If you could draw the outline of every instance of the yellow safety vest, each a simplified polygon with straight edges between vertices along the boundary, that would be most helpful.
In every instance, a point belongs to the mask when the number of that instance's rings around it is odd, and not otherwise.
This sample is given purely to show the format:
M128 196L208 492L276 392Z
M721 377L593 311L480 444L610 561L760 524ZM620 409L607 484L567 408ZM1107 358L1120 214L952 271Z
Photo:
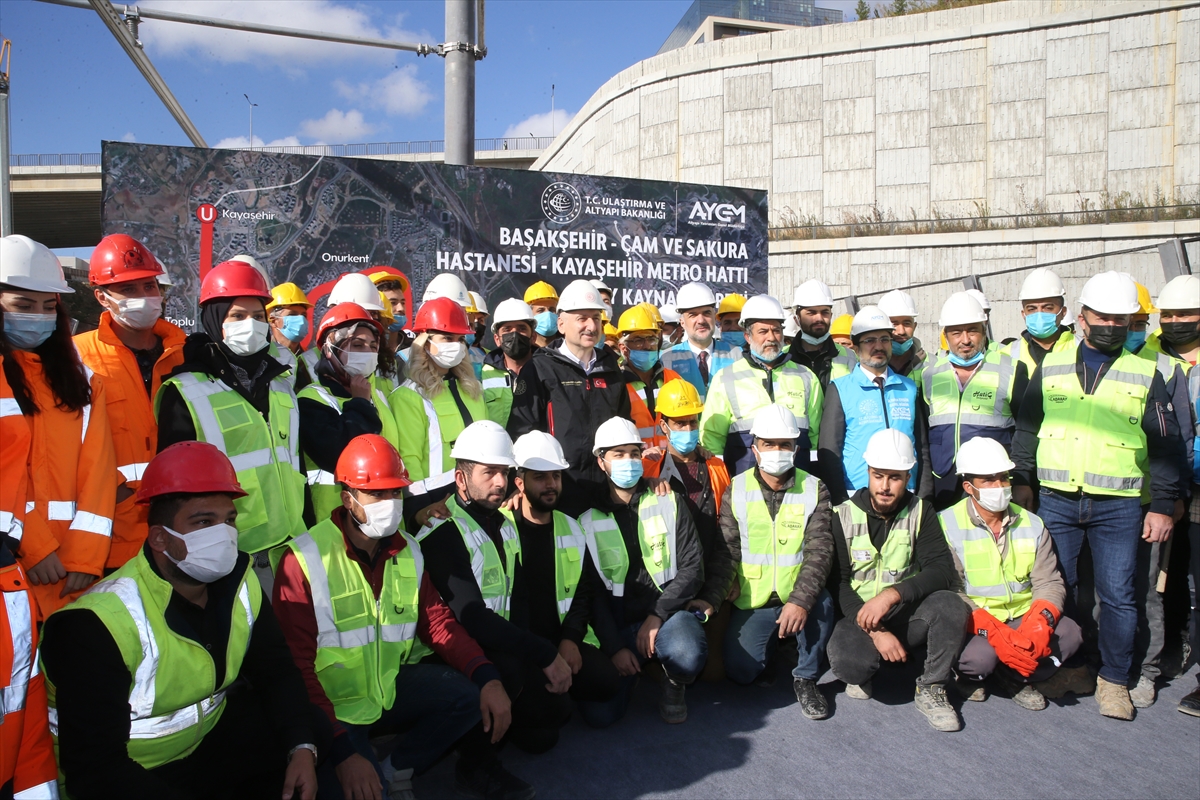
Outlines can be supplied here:
M492 611L507 619L510 612L512 587L516 566L521 556L520 540L510 511L501 508L500 512L505 518L500 531L505 558L501 560L499 552L489 536L461 506L455 494L447 500L447 506L451 514L450 520L433 519L416 535L417 542L422 541L445 522L453 522L459 530L471 560L472 571L484 602Z
M839 505L836 510L847 546L852 569L851 587L865 603L885 589L919 572L919 567L912 561L918 529L923 513L923 500L911 495L908 504L889 521L888 534L881 551L874 546L869 531L867 513L849 500Z
M644 567L659 591L677 575L676 518L676 497L674 492L662 497L657 496L653 490L648 490L638 499L638 537ZM613 515L596 509L591 509L579 518L589 552L606 587L616 597L623 596L630 564L629 557L620 529Z
M431 401L424 396L417 385L409 379L387 397L395 419L400 443L397 448L414 482L404 491L411 495L419 495L454 483L454 461L450 456L453 444L467 425L449 389L444 389ZM482 397L475 399L461 391L461 399L475 422L488 418L488 410ZM422 415L425 419L425 426L419 425Z
M967 506L971 499L966 498L954 506L941 512L938 516L948 542L962 564L964 575L964 593L979 607L987 610L1003 622L1023 616L1031 608L1033 594L1031 576L1038 544L1044 530L1042 519L1015 505L1010 505L1009 512L1017 518L1006 533L1008 540L1007 553L1002 560L994 535L987 527L975 525L970 519Z
M802 565L805 530L808 519L818 504L818 479L800 470L796 470L794 484L787 491L775 517L771 516L761 488L753 471L743 472L733 479L731 492L732 510L740 535L741 559L737 568L741 594L733 603L742 610L764 607L773 594L785 601L792 591Z

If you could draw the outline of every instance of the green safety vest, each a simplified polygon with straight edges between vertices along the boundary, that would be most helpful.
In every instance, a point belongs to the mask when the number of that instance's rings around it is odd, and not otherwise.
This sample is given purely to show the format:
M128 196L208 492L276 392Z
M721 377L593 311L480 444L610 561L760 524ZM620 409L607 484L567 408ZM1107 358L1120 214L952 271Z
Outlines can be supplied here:
M975 525L970 519L968 509L971 498L965 498L957 504L939 513L938 517L951 549L955 552L964 572L964 593L979 607L987 610L1003 622L1023 616L1031 608L1033 593L1030 577L1044 525L1040 518L1013 504L1008 509L1017 519L1007 531L1008 545L1006 556L1002 559L994 536L987 527Z
M1141 425L1147 399L1155 371L1155 362L1124 351L1116 358L1091 395L1085 394L1076 373L1076 348L1066 351L1048 353L1041 366L1044 418L1038 434L1037 476L1042 486L1069 492L1139 497L1148 469L1146 437Z
M837 354L831 361L831 369L829 379L831 381L840 377L850 374L859 363L855 354L840 344L836 344Z
M516 566L521 556L520 541L511 512L504 509L499 510L505 519L500 531L504 555L503 560L491 539L478 523L461 507L456 494L447 499L447 507L451 514L450 520L432 519L416 536L417 542L422 541L445 522L453 522L457 527L470 556L472 571L485 605L505 619L509 618L513 582Z
M118 648L131 678L129 690L130 733L127 748L128 756L147 770L189 756L218 722L225 707L225 690L239 675L262 602L262 588L249 564L245 567L231 612L223 683L216 687L213 658L203 645L170 629L164 617L173 592L171 584L155 573L145 554L141 553L98 583L64 610L89 609L105 626ZM47 677L46 684L51 732L57 737L56 690Z
M239 550L254 553L266 550L304 532L303 514L305 477L300 470L299 443L299 422L295 397L288 383L281 378L271 381L269 395L269 422L240 394L218 379L203 373L189 372L170 377L162 384L175 386L188 407L198 440L218 447L231 461L246 496L233 500L238 513ZM156 396L155 410L158 415L162 392Z
M638 537L644 568L660 592L677 574L676 517L676 496L674 492L660 498L652 490L648 490L638 499ZM604 584L614 597L623 596L630 565L629 557L620 529L613 515L592 508L579 518L590 554Z
M812 448L817 447L815 434L820 428L822 389L814 373L807 367L788 361L765 372L753 366L745 359L739 359L718 372L714 377L701 421L701 439L705 448L719 455L724 451L727 435L748 434L759 411L773 403L785 406L794 413L801 432L808 434ZM765 375L772 381L773 394L769 396L763 384Z
M1016 370L1017 361L1003 350L988 351L982 361L961 390L954 366L946 354L939 355L935 364L922 370L921 383L923 398L929 409L928 427L955 426L954 452L962 445L959 439L961 426L1015 429L1015 421L1010 404Z
M888 533L881 552L874 546L869 532L867 513L849 500L838 506L836 510L846 542L852 570L851 587L864 602L871 600L886 588L894 585L919 572L919 567L912 561L918 529L923 513L923 500L911 494L909 501L889 522Z
M409 379L388 396L399 434L401 444L398 449L413 482L405 491L410 495L419 495L454 483L454 461L450 456L453 444L467 425L449 389L442 390L432 401L424 397L415 383ZM490 418L483 397L474 400L460 388L460 396L474 422ZM410 442L406 435L421 426L414 424L423 416L426 422L420 443Z
M333 510L342 506L341 497L341 487L337 484L334 474L320 469L304 452L302 459L316 520L321 521L328 519ZM372 400L382 423L381 435L395 447L398 443L398 438L395 419L384 392L377 388L372 388ZM340 398L331 393L326 387L315 381L301 390L297 397L310 399L322 402L340 413L345 404L350 398Z
M776 516L772 518L753 469L740 474L733 479L731 492L732 512L739 529L741 556L737 571L741 592L733 604L743 610L762 608L774 594L783 601L790 595L802 565L805 529L809 517L818 504L818 479L800 470L795 470L795 483L785 494Z
M1030 348L1037 345L1031 345L1024 336L1018 336L1016 340L1001 348L1003 352L1017 360L1018 363L1024 363L1027 368L1027 374L1032 375L1038 364L1033 358ZM1063 352L1072 349L1077 342L1070 330L1062 330L1051 349L1047 353Z
M309 582L317 625L317 647L314 670L339 720L352 725L368 725L380 719L383 711L391 709L396 701L396 678L402 665L416 663L431 651L417 640L420 585L424 569L422 554L415 540L400 531L408 546L385 562L381 593L378 600L361 567L347 556L345 539L339 526L328 518L288 544Z
M485 363L482 368L481 381L483 385L483 396L489 419L506 428L513 402L513 394L511 386L512 377L506 369L499 369L492 365Z
M564 620L572 604L583 570L583 558L586 551L586 538L577 521L558 511L552 512L554 529L555 551L556 602L560 620Z

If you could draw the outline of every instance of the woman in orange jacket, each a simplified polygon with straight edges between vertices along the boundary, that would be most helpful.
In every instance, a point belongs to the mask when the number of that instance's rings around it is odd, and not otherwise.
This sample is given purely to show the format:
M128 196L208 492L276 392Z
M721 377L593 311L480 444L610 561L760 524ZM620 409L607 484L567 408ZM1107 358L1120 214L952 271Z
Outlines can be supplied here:
M27 484L24 526L8 534L31 585L42 619L77 596L101 576L109 552L118 476L108 420L103 382L82 364L70 337L70 320L57 295L74 291L66 283L57 259L47 248L21 235L0 238L0 355L13 400L30 431L27 458L13 466L24 469Z

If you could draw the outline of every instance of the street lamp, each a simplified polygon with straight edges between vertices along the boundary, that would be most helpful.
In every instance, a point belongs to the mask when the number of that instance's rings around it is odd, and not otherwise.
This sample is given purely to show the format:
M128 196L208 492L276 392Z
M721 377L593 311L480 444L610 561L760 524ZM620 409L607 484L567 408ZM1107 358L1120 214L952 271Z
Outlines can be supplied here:
M253 133L253 108L258 106L258 104L252 102L246 93L243 94L249 105L249 118L250 128L249 145L250 149L254 150Z

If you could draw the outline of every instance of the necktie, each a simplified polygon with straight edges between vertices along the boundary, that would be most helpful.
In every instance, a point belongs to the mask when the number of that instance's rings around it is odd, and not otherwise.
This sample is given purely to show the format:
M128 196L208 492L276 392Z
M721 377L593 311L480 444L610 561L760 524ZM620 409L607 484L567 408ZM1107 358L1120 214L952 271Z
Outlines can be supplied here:
M706 387L710 381L710 376L708 362L708 355L707 351L702 351L698 356L699 367L700 375Z

